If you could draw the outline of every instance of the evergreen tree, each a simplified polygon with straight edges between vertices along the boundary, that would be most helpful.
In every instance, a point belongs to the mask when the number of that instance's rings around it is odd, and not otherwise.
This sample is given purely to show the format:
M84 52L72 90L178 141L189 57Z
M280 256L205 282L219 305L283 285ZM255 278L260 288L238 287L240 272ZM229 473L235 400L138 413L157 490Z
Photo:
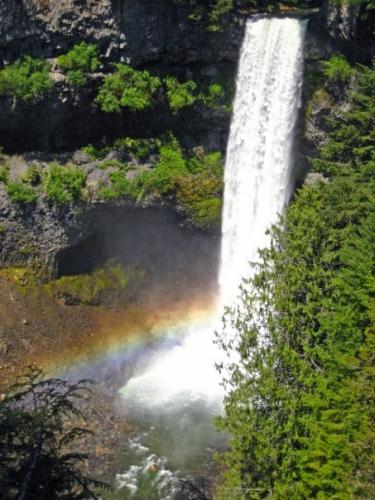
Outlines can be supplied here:
M322 499L371 498L375 497L374 474L374 371L373 367L375 266L375 162L373 111L373 98L375 91L375 69L357 67L349 110L330 123L331 129L328 140L314 164L331 176L329 182L301 188L285 216L271 231L272 242L270 248L260 251L260 261L253 278L243 283L242 302L237 309L226 312L224 330L219 334L218 341L231 356L223 375L227 391L226 416L219 421L219 426L230 433L230 448L224 458L227 468L220 494L222 498L254 499L263 498L298 499L317 498Z
M87 381L81 381L74 385L59 379L42 379L43 372L32 366L28 373L13 385L0 403L0 490L2 499L32 500L75 499L95 499L94 487L102 484L83 475L79 469L79 463L87 457L85 453L72 449L78 445L81 437L90 433L83 425L85 418L79 407L90 392Z

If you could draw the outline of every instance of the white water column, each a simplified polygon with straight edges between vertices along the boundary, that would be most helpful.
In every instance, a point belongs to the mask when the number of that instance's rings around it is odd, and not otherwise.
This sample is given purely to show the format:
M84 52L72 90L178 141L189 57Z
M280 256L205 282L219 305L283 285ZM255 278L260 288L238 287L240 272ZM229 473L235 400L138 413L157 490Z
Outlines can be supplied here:
M219 275L219 306L211 321L200 327L188 327L179 345L168 350L157 353L146 369L129 380L121 392L125 400L140 408L155 409L161 412L183 407L186 401L203 401L214 408L221 407L223 394L219 376L214 365L222 355L214 344L214 330L219 327L224 305L232 305L237 299L242 278L250 275L249 261L257 261L257 249L266 246L268 242L266 231L282 212L290 196L291 184L293 133L297 118L301 92L305 22L293 18L248 20L240 57L235 100L225 168L225 190L223 215L221 263Z
M292 150L294 130L301 98L305 21L289 18L248 20L240 58L235 99L225 167L225 185L222 233L221 263L219 277L221 306L232 304L238 295L238 287L242 279L250 274L249 262L257 261L257 250L269 244L265 232L277 219L278 214L282 213L291 193Z

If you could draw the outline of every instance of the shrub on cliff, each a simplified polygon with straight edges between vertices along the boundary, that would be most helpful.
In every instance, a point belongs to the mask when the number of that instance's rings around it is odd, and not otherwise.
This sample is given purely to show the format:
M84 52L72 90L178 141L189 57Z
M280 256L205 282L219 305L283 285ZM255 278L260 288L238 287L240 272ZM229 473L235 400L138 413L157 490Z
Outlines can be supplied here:
M82 86L86 84L87 80L87 73L91 73L95 71L99 68L100 64L98 57L98 50L96 46L85 42L76 45L67 53L58 57L58 64L61 69L67 72L67 77L72 84L76 86Z
M104 112L114 112L119 113L123 107L135 111L140 111L151 107L153 103L153 97L162 83L159 78L151 75L148 71L141 71L134 69L128 65L122 64L115 64L116 70L113 74L106 77L99 91L96 101Z
M333 55L330 59L321 62L323 68L323 72L324 76L331 80L343 83L348 82L352 74L352 69L350 65L347 61L344 56L340 55Z
M12 202L22 204L31 204L36 202L38 195L36 191L30 186L24 184L24 183L17 181L13 182L8 182L6 189L7 193L12 201Z
M42 182L42 188L47 197L48 200L59 205L64 205L79 200L82 196L82 191L85 185L87 175L80 167L66 166L62 166L56 163L52 163L44 174Z
M34 186L36 186L41 182L42 176L42 171L40 167L37 164L33 163L34 164L29 165L23 174L22 173L21 179L23 182L28 183Z
M178 112L180 109L191 106L196 102L197 96L193 93L197 90L197 85L194 81L190 80L186 82L182 83L178 81L175 77L170 76L164 79L164 83L166 87L166 93L169 105L171 109L174 113Z
M8 181L9 175L9 165L7 164L3 164L5 165L0 165L0 182L4 183L5 185Z
M15 100L28 101L36 100L45 96L48 91L52 88L53 82L49 76L49 71L50 67L48 62L40 59L33 58L26 55L23 59L7 66L0 72L0 96L12 96Z
M216 229L220 228L222 204L222 194L223 186L222 179L210 173L203 172L193 175L179 177L176 183L176 199L188 218L200 229Z

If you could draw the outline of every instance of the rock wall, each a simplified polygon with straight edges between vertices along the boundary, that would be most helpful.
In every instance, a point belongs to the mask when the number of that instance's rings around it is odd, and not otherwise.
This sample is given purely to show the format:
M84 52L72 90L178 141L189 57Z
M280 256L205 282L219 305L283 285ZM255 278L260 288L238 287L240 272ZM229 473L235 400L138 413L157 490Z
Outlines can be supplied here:
M232 67L233 73L237 62L246 19L235 14L229 19L222 32L211 33L203 26L189 20L186 8L169 0L2 0L0 4L0 66L27 54L51 59L66 51L79 41L84 40L97 44L100 51L104 74L110 67L110 61L124 61L136 66L159 71L166 70L183 78L202 77L214 77L223 65ZM14 103L9 99L0 97L0 129L1 145L11 152L34 150L55 151L73 149L107 136L136 135L156 135L169 127L190 146L198 143L224 150L229 126L229 114L185 112L178 117L168 114L162 107L142 114L123 113L117 116L102 114L92 104L103 74L91 77L85 90L78 93L64 80L58 80L52 93L37 105ZM58 211L43 203L34 208L23 208L11 204L4 190L0 186L0 265L38 264L56 271L59 265L59 259L65 252L95 237L98 219L103 207L85 205ZM375 53L373 40L365 44L371 32L371 16L366 20L362 19L362 7L344 7L326 1L321 11L310 17L306 45L306 63L312 66L321 58L328 57L338 50L345 50L353 59L366 61ZM314 133L321 140L325 132L314 116L303 148L310 154L315 145Z
M185 6L177 5L169 0L5 0L0 4L0 66L28 54L45 58L52 58L67 51L75 44L83 40L94 43L98 46L104 73L112 69L111 63L120 61L161 73L176 74L182 79L213 78L223 65L230 65L234 74L245 21L234 16L222 33L211 33L203 26L189 20L188 13ZM155 135L167 129L171 129L178 133L179 124L175 117L161 109L155 109L150 113L135 114L126 112L109 116L99 111L93 104L103 73L91 79L83 91L77 92L61 79L59 74L51 76L59 80L52 93L36 105L19 103L15 106L12 99L0 98L0 130L1 144L9 153L31 150L70 150L106 136L113 137L123 134L132 135ZM228 117L200 115L198 120L193 114L185 113L182 120L186 141L200 135L202 143L214 141L216 147L222 147L226 139L226 133L229 123Z
M202 26L189 20L187 8L170 0L2 0L0 7L0 63L9 62L26 52L43 57L53 57L69 48L83 39L97 44L106 60L122 59L136 66L160 62L164 64L189 64L199 62L211 62L227 59L236 60L242 30L244 22L233 19L223 33L210 33Z

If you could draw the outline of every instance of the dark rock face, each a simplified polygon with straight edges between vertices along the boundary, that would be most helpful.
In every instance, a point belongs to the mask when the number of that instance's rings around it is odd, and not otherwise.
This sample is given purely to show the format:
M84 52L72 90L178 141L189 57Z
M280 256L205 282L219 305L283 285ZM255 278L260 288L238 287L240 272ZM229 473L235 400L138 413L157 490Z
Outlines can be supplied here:
M236 60L244 22L234 20L223 33L211 34L203 27L189 20L186 7L177 5L169 0L4 0L0 4L0 17L2 21L0 28L0 63L12 61L27 52L44 57L54 57L83 39L98 44L100 50L107 60L121 59L136 66L160 62L164 64L189 64L199 62L210 62L224 60Z
M352 62L357 62L370 63L375 54L375 39L374 35L375 15L375 10L366 11L366 5L364 2L356 4L354 3L337 2L333 0L324 0L323 4L318 14L311 19L308 39L307 43L308 51L308 59L321 58L327 57L336 52L343 52Z
M104 72L113 68L110 63L121 61L162 73L176 74L182 79L205 77L220 70L221 65L230 64L234 73L245 22L235 17L222 33L209 33L205 27L189 21L187 8L167 0L2 0L0 7L0 65L10 62L26 54L47 58L52 58L67 51L75 44L83 40L97 44L100 53ZM105 137L114 137L122 135L157 135L167 129L172 129L178 135L179 124L175 117L161 109L154 109L149 113L134 113L124 112L119 115L102 113L93 103L103 74L90 79L85 89L77 92L65 81L58 81L52 92L37 104L15 103L10 99L0 98L0 128L1 144L9 153L31 150L57 151L73 149ZM184 140L194 142L194 137L201 136L200 142L220 148L224 145L230 117L200 116L199 120L188 112L179 122L184 124Z
M167 207L154 206L138 207L125 201L113 203L80 204L73 207L55 208L40 199L36 206L29 207L12 204L0 187L0 266L25 266L43 269L47 278L87 273L111 260L118 262L126 268L139 269L144 273L148 286L154 287L161 283L175 284L177 289L182 283L187 287L209 288L216 283L218 260L218 239L200 231L185 227L176 212Z

